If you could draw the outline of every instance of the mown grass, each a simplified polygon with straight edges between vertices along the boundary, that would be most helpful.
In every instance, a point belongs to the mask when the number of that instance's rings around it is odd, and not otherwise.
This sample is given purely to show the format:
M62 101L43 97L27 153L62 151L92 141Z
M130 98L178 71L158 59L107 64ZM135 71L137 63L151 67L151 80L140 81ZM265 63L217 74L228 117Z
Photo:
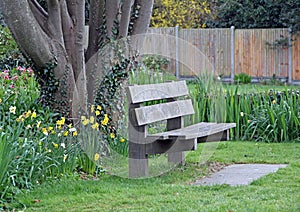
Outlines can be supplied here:
M26 206L28 211L299 211L300 209L300 143L270 143L238 142L229 142L227 143L219 143L214 150L214 153L210 159L210 162L222 162L227 164L236 163L288 163L287 167L253 182L251 185L231 187L227 185L217 186L194 186L192 183L204 176L208 174L207 166L199 163L199 159L203 153L202 150L209 149L209 144L201 144L197 151L187 154L187 165L178 167L162 176L145 179L128 179L104 174L97 180L65 179L49 182L44 184L27 194L19 194L16 199Z

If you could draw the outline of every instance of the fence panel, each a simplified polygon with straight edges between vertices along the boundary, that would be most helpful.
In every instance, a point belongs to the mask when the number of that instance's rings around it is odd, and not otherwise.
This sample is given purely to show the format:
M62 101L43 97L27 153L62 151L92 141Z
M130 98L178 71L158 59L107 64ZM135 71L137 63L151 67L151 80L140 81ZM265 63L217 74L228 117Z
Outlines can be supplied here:
M293 65L292 67L293 77L292 75L293 80L300 80L300 34L298 37L294 37L293 39L294 41L292 47L292 61Z
M255 78L259 79L276 77L288 79L289 73L289 46L284 40L289 38L289 31L285 28L279 28L277 29L236 29L232 35L229 29L179 29L179 38L178 51L176 54L176 49L172 44L162 47L167 49L171 55L177 55L179 59L179 68L181 76L191 76L203 71L208 71L214 74L215 76L222 75L226 77L231 77L231 68L234 68L234 75L243 72ZM292 80L300 80L300 36L293 39L291 64L292 76ZM167 34L175 37L175 28L152 28L148 30L150 33ZM169 68L175 73L176 63L172 60ZM231 52L231 35L234 39L234 56ZM231 67L231 59L234 59L234 67ZM149 48L155 48L153 44L149 44ZM190 44L195 46L198 49L191 48ZM284 45L277 45L282 41Z
M288 38L288 29L239 29L235 31L235 73L239 73L244 72L251 76L261 78L274 76L283 78L288 76L288 45L276 45L277 42L285 38Z
M230 29L181 29L179 32L179 37L184 40L192 44L197 47L203 55L201 58L197 57L191 49L184 48L179 50L181 58L182 56L184 60L192 60L196 61L209 59L207 60L211 63L212 69L208 66L204 67L194 67L193 71L197 73L205 71L210 71L216 76L220 75L229 76L231 72L231 68L230 39ZM187 67L180 66L180 70L183 74L189 71L184 69Z

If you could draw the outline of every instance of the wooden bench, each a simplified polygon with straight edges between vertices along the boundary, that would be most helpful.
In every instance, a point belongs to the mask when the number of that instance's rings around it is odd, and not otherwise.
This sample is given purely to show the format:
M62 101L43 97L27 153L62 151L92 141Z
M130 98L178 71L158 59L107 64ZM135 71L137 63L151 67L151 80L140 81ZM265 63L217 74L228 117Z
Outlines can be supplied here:
M229 129L235 127L236 123L200 123L185 127L184 124L184 116L195 114L191 99L181 99L189 94L188 88L185 81L177 81L175 82L170 82L157 84L137 85L128 86L129 118L128 124L129 156L129 177L134 178L148 176L148 156L157 154L168 153L168 161L177 164L184 163L184 151L195 150L199 142L229 140ZM147 129L150 123L166 120L166 127L167 131L154 134L149 134ZM144 103L149 101L162 102L157 100L164 100L164 102L147 106Z

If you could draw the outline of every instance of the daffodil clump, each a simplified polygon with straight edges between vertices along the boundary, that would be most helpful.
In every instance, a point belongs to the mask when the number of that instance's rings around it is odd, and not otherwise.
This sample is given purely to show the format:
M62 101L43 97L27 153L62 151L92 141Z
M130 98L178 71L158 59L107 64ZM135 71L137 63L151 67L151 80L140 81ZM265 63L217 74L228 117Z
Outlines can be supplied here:
M32 188L34 185L39 184L50 177L55 177L68 174L73 174L76 170L78 165L77 160L80 150L77 140L78 132L76 128L69 123L64 117L58 118L58 114L53 113L48 108L42 107L38 102L39 94L39 87L34 77L33 69L29 68L18 67L11 70L0 70L0 145L6 144L5 148L0 149L0 161L8 161L8 165L0 173L0 196L4 197L8 195L12 196L14 191L25 188Z
M108 140L111 142L119 142L124 143L125 141L124 137L117 136L110 118L108 114L103 111L101 106L100 105L96 106L95 105L91 105L90 110L90 116L81 116L81 123L83 126L92 128L94 130L102 132L103 134L107 136Z

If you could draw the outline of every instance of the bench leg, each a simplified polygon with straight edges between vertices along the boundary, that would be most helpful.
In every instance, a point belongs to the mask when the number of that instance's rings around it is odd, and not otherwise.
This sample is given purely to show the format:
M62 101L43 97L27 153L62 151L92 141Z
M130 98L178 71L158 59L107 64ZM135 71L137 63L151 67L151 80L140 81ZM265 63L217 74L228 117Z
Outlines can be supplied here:
M185 163L185 161L184 152L175 152L173 153L168 153L168 161L169 163L180 164L184 165Z
M138 178L148 176L148 155L146 154L146 150L145 145L143 145L132 142L129 141L129 178Z
M147 158L143 159L137 159L129 158L129 178L138 178L148 176L148 160Z

